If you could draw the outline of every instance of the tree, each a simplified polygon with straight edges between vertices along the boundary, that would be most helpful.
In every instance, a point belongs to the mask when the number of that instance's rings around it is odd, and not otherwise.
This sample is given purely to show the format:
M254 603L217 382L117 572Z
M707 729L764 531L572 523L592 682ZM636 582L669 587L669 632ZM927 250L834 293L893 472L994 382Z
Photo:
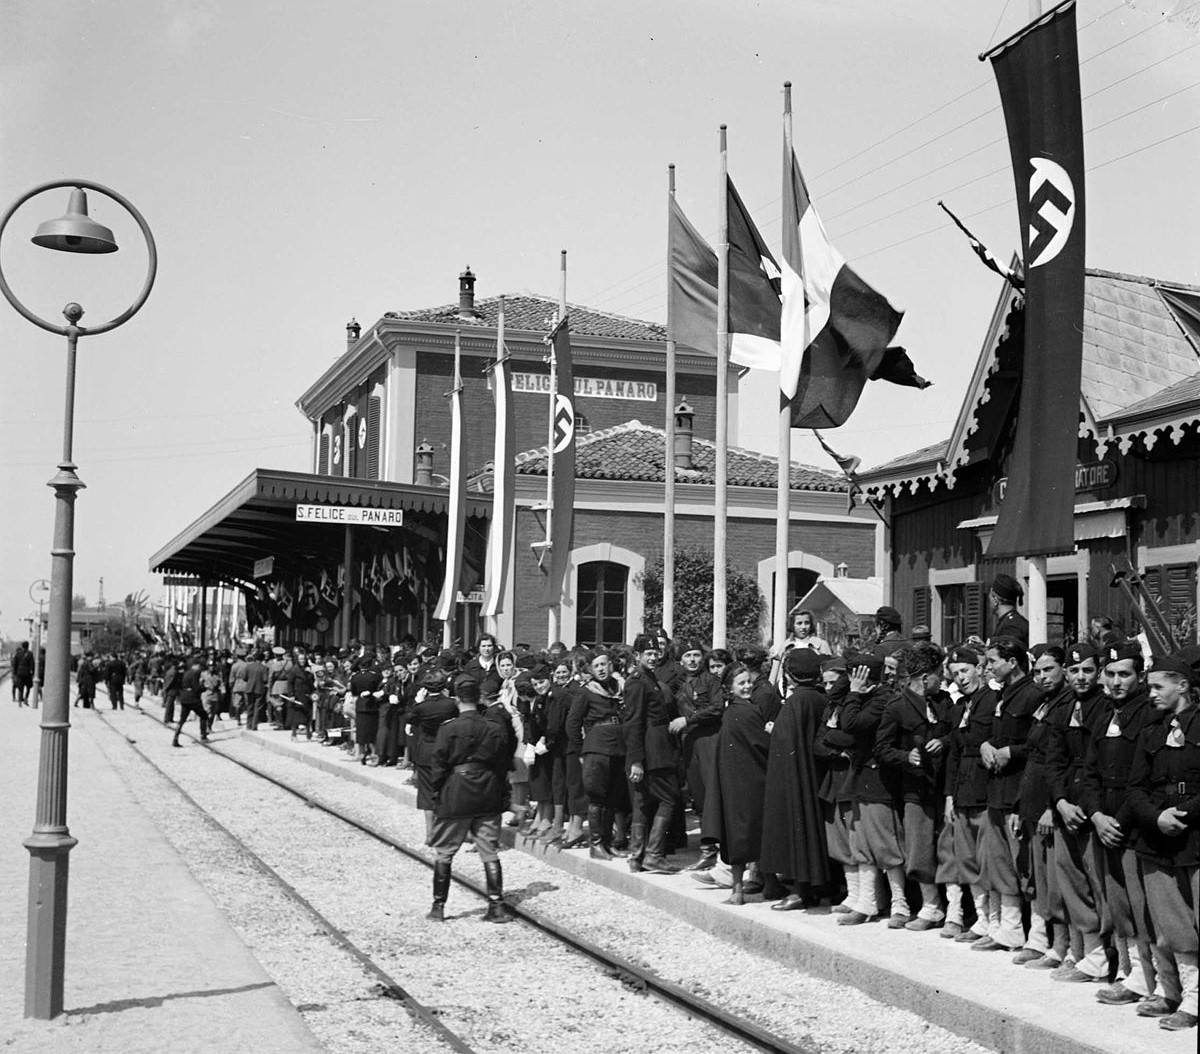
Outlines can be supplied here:
M81 594L74 594L72 598L72 611L87 610L87 599L85 595Z
M120 618L110 618L93 631L87 648L97 654L106 654L113 653L122 654L145 647L145 642L139 633Z
M711 641L713 629L712 603L714 580L713 551L701 546L677 546L675 552L674 633L676 637L696 637L706 642ZM762 643L761 623L766 605L756 579L742 572L731 562L727 562L727 641L730 647ZM634 579L644 592L646 626L662 625L663 562L660 556Z

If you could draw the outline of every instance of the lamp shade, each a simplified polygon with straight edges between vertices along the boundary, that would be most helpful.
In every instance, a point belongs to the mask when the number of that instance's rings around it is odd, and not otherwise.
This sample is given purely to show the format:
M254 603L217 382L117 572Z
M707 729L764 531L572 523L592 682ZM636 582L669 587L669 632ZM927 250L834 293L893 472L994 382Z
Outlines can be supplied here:
M89 218L86 193L82 188L72 190L67 212L64 216L41 223L32 239L34 244L59 251L92 254L112 253L118 250L112 230Z

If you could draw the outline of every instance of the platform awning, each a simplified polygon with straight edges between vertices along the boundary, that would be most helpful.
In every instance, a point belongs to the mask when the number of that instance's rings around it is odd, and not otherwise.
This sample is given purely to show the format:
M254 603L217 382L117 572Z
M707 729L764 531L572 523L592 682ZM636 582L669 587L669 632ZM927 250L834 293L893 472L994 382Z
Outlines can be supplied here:
M296 507L310 505L404 511L403 527L364 525L353 529L365 532L416 532L429 539L432 533L444 533L449 493L446 488L354 479L258 468L149 559L150 572L195 575L213 581L250 583L257 560L273 556L278 571L292 570L316 561L337 563L343 551L345 527L338 523L297 521ZM491 495L468 494L466 516L490 518Z

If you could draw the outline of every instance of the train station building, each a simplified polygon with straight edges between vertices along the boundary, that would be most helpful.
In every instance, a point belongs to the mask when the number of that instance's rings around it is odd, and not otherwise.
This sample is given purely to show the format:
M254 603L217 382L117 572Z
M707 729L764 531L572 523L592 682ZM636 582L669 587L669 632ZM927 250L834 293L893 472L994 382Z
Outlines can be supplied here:
M350 639L387 642L428 637L443 576L447 527L450 420L447 394L452 386L456 335L460 343L469 482L464 560L475 585L460 596L455 633L469 642L481 629L482 572L491 507L494 406L486 364L496 356L500 297L477 299L470 269L459 275L458 302L429 309L387 313L365 329L352 320L335 361L298 397L297 406L313 430L309 472L255 469L150 558L151 571L240 594L250 626L273 625L280 639L330 645ZM628 641L644 628L645 598L641 574L662 555L666 442L666 346L663 326L571 305L569 311L576 398L577 473L573 539L559 624L565 644ZM548 613L540 604L543 574L533 544L545 538L549 372L544 339L555 321L557 299L519 294L504 298L505 344L511 357L516 427L516 521L508 589L494 630L504 643L545 644ZM869 509L847 510L847 484L838 472L793 463L788 567L790 605L823 576L878 577L884 564L884 529ZM741 415L762 410L740 404L737 367L718 379L714 358L680 347L676 358L676 544L712 545L715 490L715 424L718 383L727 390L731 442ZM728 549L732 565L757 580L768 605L761 632L769 633L774 577L776 459L733 445L728 458Z
M1086 637L1090 618L1108 617L1128 633L1137 632L1129 595L1112 584L1117 570L1138 569L1180 644L1195 642L1200 550L1200 288L1089 268L1086 274L1083 353L1074 514L1074 553L1047 558L1048 634L1051 642ZM949 438L860 474L859 480L869 494L885 499L889 522L888 560L893 602L908 624L929 623L937 641L951 642L991 631L987 584L1001 571L1028 583L1027 561L1020 559L993 560L984 555L1004 496L1018 410L1024 338L1024 298L1005 283L977 359L974 373Z

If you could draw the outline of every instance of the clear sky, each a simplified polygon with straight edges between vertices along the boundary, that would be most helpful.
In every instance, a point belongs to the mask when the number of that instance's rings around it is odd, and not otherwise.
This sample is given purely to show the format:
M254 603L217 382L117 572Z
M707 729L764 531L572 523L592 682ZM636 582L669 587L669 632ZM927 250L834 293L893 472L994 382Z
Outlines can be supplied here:
M873 464L946 436L1000 289L934 204L942 196L1001 258L1017 247L1013 184L994 79L977 54L1027 21L1029 0L777 0L773 2L516 0L503 4L206 0L7 0L0 8L0 206L41 182L81 177L114 187L141 208L159 241L160 279L145 309L122 329L80 342L75 458L87 487L77 502L76 589L94 603L101 575L110 602L137 588L160 594L146 559L255 467L308 468L309 432L293 401L343 349L350 316L368 326L384 312L453 302L464 264L477 272L479 296L526 291L557 295L558 250L569 249L568 299L630 316L663 320L666 164L678 164L678 197L695 224L711 236L717 219L717 125L729 124L730 171L771 246L779 246L781 83L794 82L795 144L817 206L840 251L906 314L899 337L934 387L922 393L875 384L831 443ZM1088 261L1093 266L1200 285L1200 52L1196 0L1081 0L1078 14L1088 174ZM37 330L0 302L0 631L19 633L30 581L49 574L53 476L61 441L65 340ZM68 192L58 191L19 210L0 247L7 276L24 301L49 318L77 299L93 324L122 310L140 287L144 259L136 229L107 200L92 194L92 215L113 227L124 249L114 257L74 259L27 245L37 221L64 212ZM774 397L763 391L770 410L743 440L772 447ZM800 440L795 456L825 465L813 441Z

